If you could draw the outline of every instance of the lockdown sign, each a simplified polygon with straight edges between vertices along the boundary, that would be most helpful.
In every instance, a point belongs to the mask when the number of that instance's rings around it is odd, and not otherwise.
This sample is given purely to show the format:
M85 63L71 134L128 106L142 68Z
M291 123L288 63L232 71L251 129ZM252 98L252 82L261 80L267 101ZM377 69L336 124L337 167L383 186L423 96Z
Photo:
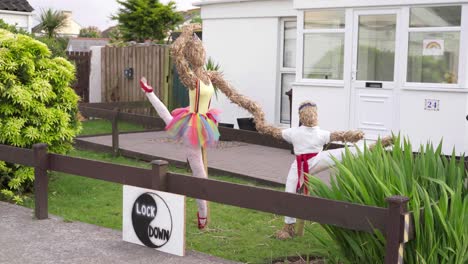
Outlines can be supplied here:
M180 256L185 256L185 196L183 196L125 185L123 189L123 240L128 242L146 246L164 252Z

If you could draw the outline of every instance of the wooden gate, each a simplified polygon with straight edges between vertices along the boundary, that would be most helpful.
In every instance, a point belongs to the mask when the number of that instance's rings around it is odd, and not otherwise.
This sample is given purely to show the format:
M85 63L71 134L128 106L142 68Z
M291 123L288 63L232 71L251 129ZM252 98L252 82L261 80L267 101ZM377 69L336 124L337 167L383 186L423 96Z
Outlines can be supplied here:
M90 68L91 52L67 52L68 59L74 62L76 66L76 80L73 86L75 91L81 98L82 102L89 102L89 95L90 73Z
M145 94L140 90L139 81L142 76L146 77L149 84L155 88L155 93L161 100L167 104L168 100L168 84L170 80L169 62L169 47L162 45L152 45L140 46L139 45L126 47L103 47L101 54L102 102L123 102L146 101Z

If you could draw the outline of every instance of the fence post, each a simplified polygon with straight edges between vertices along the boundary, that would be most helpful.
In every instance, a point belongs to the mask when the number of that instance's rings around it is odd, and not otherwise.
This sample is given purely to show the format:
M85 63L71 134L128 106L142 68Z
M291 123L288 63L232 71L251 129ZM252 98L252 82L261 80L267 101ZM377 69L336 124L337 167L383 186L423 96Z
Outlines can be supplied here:
M167 170L168 162L163 160L154 160L151 162L152 166L152 181L151 183L152 189L160 191L167 191L168 189L167 181L168 179L167 174Z
M113 114L111 122L112 122L112 147L114 156L118 156L119 152L119 133L118 126L119 112L120 112L119 108L114 108L113 110L114 114Z
M41 144L43 143L33 145L35 177L34 183L35 203L35 217L40 220L48 218L48 174L47 176L48 163L47 144Z
M386 199L386 201L388 204L388 217L386 227L386 247L385 264L403 264L404 248L404 243L405 243L403 239L405 230L405 224L403 216L407 213L407 205L409 198L402 196L393 196Z

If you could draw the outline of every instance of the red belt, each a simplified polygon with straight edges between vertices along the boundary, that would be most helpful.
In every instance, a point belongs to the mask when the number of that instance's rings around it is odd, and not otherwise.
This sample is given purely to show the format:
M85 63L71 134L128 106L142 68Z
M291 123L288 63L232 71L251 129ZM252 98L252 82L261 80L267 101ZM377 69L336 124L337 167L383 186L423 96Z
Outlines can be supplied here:
M309 173L309 167L308 160L309 160L315 157L318 153L308 153L306 154L296 155L297 167L298 177L298 181L296 189L296 193L301 187L301 176L304 175L304 194L308 195L308 186L307 188L308 178L306 174L305 176L305 173ZM301 172L302 169L302 174Z

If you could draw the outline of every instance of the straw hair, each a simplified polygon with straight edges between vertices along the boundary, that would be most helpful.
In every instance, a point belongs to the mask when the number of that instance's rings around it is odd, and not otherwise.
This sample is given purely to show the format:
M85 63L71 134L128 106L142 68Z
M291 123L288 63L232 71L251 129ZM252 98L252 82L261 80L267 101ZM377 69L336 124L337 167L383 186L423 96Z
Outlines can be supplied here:
M201 40L194 36L194 32L201 29L201 25L197 24L191 24L183 27L181 35L177 39L171 46L171 54L175 61L175 63L181 82L188 88L192 90L196 88L196 84L199 79L208 84L209 80L207 73L203 69L205 61L205 52Z
M318 120L317 107L315 103L308 101L302 102L299 108L299 121L300 121L302 125L309 127L313 127L318 125Z

